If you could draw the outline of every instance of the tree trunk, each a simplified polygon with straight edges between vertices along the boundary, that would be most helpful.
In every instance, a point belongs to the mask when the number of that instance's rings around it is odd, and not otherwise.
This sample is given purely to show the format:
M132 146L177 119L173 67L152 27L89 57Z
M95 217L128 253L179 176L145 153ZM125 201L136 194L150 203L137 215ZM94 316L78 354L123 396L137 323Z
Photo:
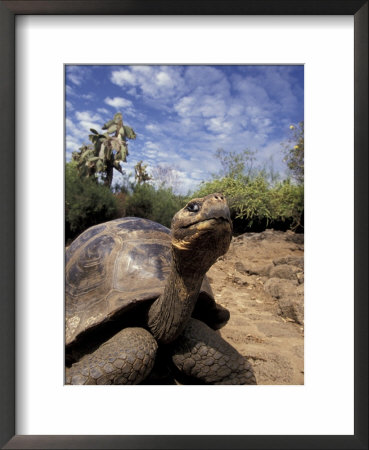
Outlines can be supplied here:
M104 183L104 185L110 188L112 183L113 177L113 166L109 164L107 167L106 172L106 177Z

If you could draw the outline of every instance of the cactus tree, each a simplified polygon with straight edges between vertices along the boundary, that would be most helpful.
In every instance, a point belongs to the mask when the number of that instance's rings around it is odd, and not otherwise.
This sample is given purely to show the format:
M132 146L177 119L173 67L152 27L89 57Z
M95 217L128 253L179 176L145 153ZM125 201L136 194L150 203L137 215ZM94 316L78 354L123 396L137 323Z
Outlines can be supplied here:
M152 179L152 177L147 173L146 168L147 170L147 165L143 165L143 161L139 161L135 166L134 168L135 170L135 179L137 183L138 184L142 184Z
M127 139L136 139L136 134L132 128L123 124L122 113L116 113L113 119L103 125L102 130L107 130L102 134L91 128L89 138L92 144L82 146L79 151L73 153L73 159L77 161L80 175L88 177L100 175L105 185L111 187L114 168L123 174L124 173L120 164L121 162L125 162L128 155L128 150Z

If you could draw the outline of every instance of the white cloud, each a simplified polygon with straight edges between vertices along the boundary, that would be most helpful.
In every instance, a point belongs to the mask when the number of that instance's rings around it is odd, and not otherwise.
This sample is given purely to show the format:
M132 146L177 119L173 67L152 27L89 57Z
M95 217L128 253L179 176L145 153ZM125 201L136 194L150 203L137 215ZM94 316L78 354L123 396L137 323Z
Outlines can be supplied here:
M257 117L251 118L251 123L257 127L259 129L266 129L271 126L272 122L269 118L264 117L260 116L261 117Z
M260 104L264 105L269 104L272 102L263 84L255 78L249 77L244 78L238 77L233 85L238 92L238 94L243 96L247 102L247 104L256 105Z
M101 128L103 121L100 115L96 113L89 111L76 111L74 115L75 119L74 121L69 117L66 118L66 139L67 159L71 156L71 151L76 151L85 143L89 143L88 135L91 134L90 129L91 127L101 132Z
M74 74L70 74L67 78L75 84L80 85L81 83L81 79L75 75Z
M215 117L210 119L205 122L206 125L209 130L218 133L229 133L232 131L233 125L230 121L226 121L221 117Z
M79 145L79 143L75 137L69 134L66 137L66 148L71 150L75 150Z
M157 84L161 86L172 87L173 85L173 81L169 75L165 72L163 71L156 74L156 80Z
M216 67L204 66L187 66L184 77L185 76L187 83L194 84L196 87L201 86L205 86L207 87L212 84L214 86L218 85L221 83L223 87L228 83L226 77L222 71Z
M259 165L264 166L268 170L272 170L278 172L282 178L287 175L288 170L286 165L283 161L283 154L281 144L279 140L273 140L268 142L259 148L258 157Z
M122 97L113 97L115 98L106 97L104 101L107 104L112 107L117 109L120 108L132 107L132 102L129 100Z
M156 133L160 131L160 127L156 124L148 123L150 124L145 125L145 129L149 130L148 131Z
M127 93L132 96L137 97L139 96L136 88L131 88L127 90Z
M135 65L130 67L130 69L133 71L131 72L142 74L149 76L152 74L155 69L153 68L156 66L139 65Z
M132 85L136 84L136 77L131 70L114 70L111 75L111 79L112 83L116 84L119 86Z
M76 137L71 135L72 134L67 134L65 142L67 157L67 159L70 159L74 151L78 151L82 144Z
M130 88L129 92L133 95L142 97L147 103L154 99L160 103L155 104L159 107L163 104L167 104L171 102L173 97L176 97L179 93L184 91L185 87L184 79L181 75L182 69L180 66L129 66L131 67L112 71L111 78L112 83L117 85L125 89Z
M231 117L239 117L243 114L245 109L243 104L238 103L234 102L235 103L232 103L227 111L227 115Z
M159 148L158 144L154 143L151 141L146 141L144 145L146 149L147 148L148 148L152 150L158 150Z
M75 136L76 135L80 132L79 128L76 126L75 122L71 120L71 119L67 117L66 120L66 124L67 134L71 134Z
M94 94L90 93L88 94L82 94L81 97L82 99L87 100L92 100L94 98Z
M156 150L150 149L145 149L145 160L150 159L156 158L154 159L156 159L158 155L158 152Z
M203 117L225 116L227 110L226 103L225 99L207 96L203 96L202 99L202 103L198 109L201 113Z
M71 73L69 74L68 75L68 80L69 80L73 83L77 85L80 85L82 81L81 77L78 76L78 75Z
M194 107L196 102L195 98L188 96L181 98L174 106L175 111L181 116L183 117L192 115L192 113L197 113L194 111Z
M66 108L69 112L70 111L74 110L74 106L73 106L72 102L71 102L67 100L66 103Z
M85 66L71 65L67 65L66 68L66 76L69 81L78 86L80 86L85 79L89 72L89 68Z
M97 121L101 121L102 119L100 115L96 113L93 113L89 111L76 111L75 116L79 121L89 121L93 122Z
M74 92L73 88L69 85L67 84L65 88L66 92L67 95L71 96L76 95Z
M109 111L105 108L97 108L97 111L102 114L109 114Z
M91 134L90 128L91 130L91 128L96 130L97 131L101 132L101 126L100 122L82 121L79 124L83 136L85 136L84 142L88 140L88 135Z
M68 84L66 84L65 89L67 97L73 97L74 101L76 99L81 99L90 101L93 100L95 95L92 92L88 93L81 93L79 90L79 86L72 86ZM69 76L67 80L71 81Z

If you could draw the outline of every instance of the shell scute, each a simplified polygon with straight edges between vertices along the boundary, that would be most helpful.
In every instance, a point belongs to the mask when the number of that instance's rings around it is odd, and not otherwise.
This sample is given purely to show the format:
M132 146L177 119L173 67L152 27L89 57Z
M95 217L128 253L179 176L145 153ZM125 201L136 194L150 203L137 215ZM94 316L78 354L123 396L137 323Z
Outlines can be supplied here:
M103 232L107 225L103 224L99 224L101 225L97 225L90 228L85 231L74 240L69 247L66 252L66 264L68 263L71 256L76 252L78 248L82 247L89 239Z
M109 267L106 260L111 254L115 245L115 241L114 238L108 235L101 234L96 237L93 237L85 247L81 249L78 258L73 260L66 272L66 282L69 293L74 296L81 295L97 289L97 287L104 283Z
M117 219L110 222L116 228L122 230L126 232L131 233L135 231L156 232L164 233L170 235L170 230L164 226L156 222L151 221L151 220L132 217L127 217L129 218Z
M164 283L169 274L171 261L170 248L170 242L160 241L142 241L135 240L125 242L117 256L115 262L113 280L113 287L122 292L139 292L143 290L151 290L154 283L160 284Z

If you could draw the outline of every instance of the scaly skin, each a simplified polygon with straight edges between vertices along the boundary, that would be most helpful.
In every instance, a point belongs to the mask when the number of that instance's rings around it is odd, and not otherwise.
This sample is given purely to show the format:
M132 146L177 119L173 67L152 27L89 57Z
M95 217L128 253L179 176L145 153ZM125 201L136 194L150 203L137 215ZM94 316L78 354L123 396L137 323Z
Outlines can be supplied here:
M125 328L103 344L95 351L89 354L84 355L78 362L74 363L71 367L66 369L66 384L83 384L87 385L96 384L137 384L143 381L151 371L154 364L157 348L157 342L149 332L142 328Z
M202 322L195 319L190 319L189 323L183 332L173 345L172 361L179 371L191 378L206 384L235 384L239 385L252 384L256 384L256 380L251 366L247 359L240 354L217 333Z
M209 268L214 264L218 257L226 253L229 247L232 236L232 226L229 209L225 199L222 194L212 194L202 198L193 199L173 217L171 228L172 256L171 274L168 279L164 292L151 306L148 312L148 328L160 344L168 344L174 341L184 329L195 307L202 281Z

